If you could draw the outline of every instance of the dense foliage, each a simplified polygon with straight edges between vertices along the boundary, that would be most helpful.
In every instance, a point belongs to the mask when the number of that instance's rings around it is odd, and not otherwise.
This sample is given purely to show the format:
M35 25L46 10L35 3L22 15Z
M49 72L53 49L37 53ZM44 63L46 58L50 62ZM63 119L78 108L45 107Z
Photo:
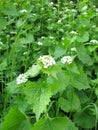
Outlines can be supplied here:
M0 69L0 119L1 122L0 125L1 130L97 130L98 110L98 35L98 8L91 1L87 0L76 1L60 0L56 1L46 0L2 0L0 3Z

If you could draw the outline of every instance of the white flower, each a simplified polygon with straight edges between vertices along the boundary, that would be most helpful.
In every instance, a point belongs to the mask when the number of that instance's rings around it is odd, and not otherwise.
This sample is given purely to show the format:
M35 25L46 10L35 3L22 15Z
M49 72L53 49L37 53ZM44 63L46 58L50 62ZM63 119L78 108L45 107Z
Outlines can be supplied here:
M21 84L27 82L27 80L28 80L26 75L24 74L20 74L17 78L16 80L17 84Z
M45 36L40 37L43 39L45 39Z
M83 11L87 10L88 6L87 5L83 7L82 10Z
M86 15L87 15L87 12L84 12L81 14Z
M55 6L54 8L53 6L53 10L56 10Z
M63 56L65 57L61 58L61 61L64 65L66 63L71 64L73 59L72 58L71 56Z
M78 10L72 9L71 11L76 13L77 11Z
M64 41L64 37L63 37L60 39Z
M54 3L52 2L48 3L51 5L54 5Z
M0 41L0 45L3 45L3 42Z
M34 12L33 16L37 16Z
M75 31L71 31L70 34L77 34L77 32Z
M72 50L70 51L76 51L76 48L74 47L70 49Z
M37 44L39 45L43 45L43 43L39 41Z
M98 41L94 39L95 40L91 40L90 43L98 44Z
M57 21L58 24L62 23L61 22L61 19Z
M96 28L96 25L93 25L92 28Z
M98 8L96 8L96 12L98 12Z
M53 36L49 36L50 40L51 39L55 38Z
M49 18L48 21L49 21L53 20Z
M49 68L47 67L52 66L56 64L56 63L53 57L49 55L43 55L45 56L40 56L40 58L38 59L41 63L42 61L42 63L44 66L44 68Z
M70 4L73 4L73 1L70 1Z
M41 8L41 10L44 10L44 8Z
M27 10L25 9L21 10L20 9L20 13L27 13Z

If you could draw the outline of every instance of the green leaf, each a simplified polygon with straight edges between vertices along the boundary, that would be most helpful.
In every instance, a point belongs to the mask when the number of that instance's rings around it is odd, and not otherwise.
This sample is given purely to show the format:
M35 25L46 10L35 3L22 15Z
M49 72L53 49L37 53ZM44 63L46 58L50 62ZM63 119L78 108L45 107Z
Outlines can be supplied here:
M28 44L34 41L33 35L30 33L29 33L25 36L27 37L20 38L19 40L21 44ZM24 24L24 22L20 20L20 21L17 22L17 26L22 26L20 25Z
M7 66L7 61L3 61L0 65L0 71L6 70Z
M82 32L80 35L77 39L78 42L82 42L83 43L83 42L87 42L89 40L89 33L85 31L80 30ZM83 22L84 22L84 24L86 24L86 21L88 25L89 20L85 19L82 18L82 21L83 21L82 24L83 24ZM85 22L83 20L85 20Z
M16 80L13 81L8 83L7 85L7 89L8 93L9 93L13 94L18 92L18 89L16 89L20 86L16 84Z
M46 108L50 101L51 93L51 88L46 86L46 85L43 81L39 81L35 83L29 82L27 83L25 89L24 87L24 92L26 96L26 101L27 99L28 104L30 104L32 109L33 109L33 111L36 115L36 119L38 120L41 114L42 113L46 111Z
M35 77L39 74L41 70L41 66L39 65L32 65L31 69L30 67L29 69L25 74L29 77Z
M66 50L60 47L56 47L54 54L54 56L56 59L62 56L63 54L64 56L65 51Z
M74 123L72 123L70 119L66 117L57 117L55 118L49 118L40 120L36 123L34 125L32 129L33 130L79 130L75 127Z
M52 76L48 76L47 81L48 86L52 87L51 88L52 93L55 94L58 92L65 90L66 88L70 83L70 78L68 74L66 73L60 72L58 73L57 74L57 79L53 78Z
M89 55L87 54L86 49L82 43L77 43L76 46L77 53L79 58L83 63L83 64L92 65L92 61Z
M4 17L0 16L0 30L1 30L7 25L7 21Z
M74 93L70 94L69 92L70 96L66 99L65 99L61 97L59 98L58 102L59 106L63 111L68 112L73 112L80 111L81 107L80 101L77 95Z
M86 129L86 128L89 129L90 129L94 127L96 122L96 117L97 116L93 115L93 113L88 109L85 110L75 114L74 117L74 122L79 126Z
M4 15L16 16L18 14L16 8L13 3L8 2L7 4L6 4L2 7L1 8L2 13L6 14Z
M66 88L70 83L70 78L68 73L66 71L65 73L61 72L57 74L58 79L58 83L60 87L60 91L67 89Z
M90 98L88 96L90 95L87 96L86 92L82 90L81 91L77 91L77 94L80 100L81 104L85 104L89 102L90 102Z
M72 86L73 86L79 90L86 89L90 88L89 82L87 77L85 73L81 71L80 74L73 73L72 76Z
M11 108L7 115L4 117L4 120L2 124L2 130L30 130L31 128L30 123L28 119L25 114L21 112L15 107Z
M57 73L61 72L61 67L58 65L54 65L56 66L50 66L49 68L45 69L43 67L43 73L47 73L46 74L51 76L55 78L55 79L59 79L57 77Z

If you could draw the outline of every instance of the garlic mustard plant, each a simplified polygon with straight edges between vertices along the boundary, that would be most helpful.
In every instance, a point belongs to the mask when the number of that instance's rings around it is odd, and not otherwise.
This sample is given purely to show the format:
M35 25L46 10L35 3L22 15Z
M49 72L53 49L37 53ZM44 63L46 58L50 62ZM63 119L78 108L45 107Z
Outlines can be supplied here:
M17 77L16 82L18 84L26 83L27 81L28 80L26 75L25 74L21 74Z
M61 61L64 65L66 63L71 64L73 60L74 59L70 56L65 56L61 58Z
M49 55L45 55L43 56L39 56L41 57L37 60L40 62L44 65L44 68L47 68L56 64L56 63L53 57Z

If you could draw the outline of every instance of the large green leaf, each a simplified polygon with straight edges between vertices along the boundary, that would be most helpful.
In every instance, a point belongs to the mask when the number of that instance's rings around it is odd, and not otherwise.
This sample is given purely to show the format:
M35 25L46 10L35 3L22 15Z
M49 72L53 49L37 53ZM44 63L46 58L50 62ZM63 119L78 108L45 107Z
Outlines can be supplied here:
M58 103L59 103L59 107L66 112L72 112L79 111L81 107L80 101L78 97L75 93L68 93L71 95L66 99L62 98L64 97L59 98Z
M61 73L57 73L57 79L53 78L52 76L48 76L47 81L48 86L50 86L53 94L57 93L58 92L65 90L66 88L70 83L70 78L67 72L66 73L60 72Z
M4 15L16 16L18 14L16 8L13 3L9 2L8 3L0 7L2 8L0 9L2 13L6 14Z
M92 65L92 61L90 57L87 53L86 49L82 43L77 43L76 46L77 53L79 58L83 63L83 64Z
M54 56L56 59L62 56L63 54L64 56L65 51L66 50L60 47L56 47L55 49Z
M25 74L29 77L35 77L39 74L41 70L41 66L39 65L32 65L31 69L30 67L29 69Z
M92 128L97 124L95 124L96 122L96 117L97 116L93 115L92 111L89 110L91 109L87 109L85 110L75 114L74 117L74 122L79 126L83 128L91 129Z
M73 73L72 76L72 80L71 84L76 88L79 90L90 88L89 82L87 77L85 73L81 71L81 72L82 73L78 74Z
M43 81L39 81L35 83L34 82L32 83L33 82L28 82L25 88L24 89L24 94L25 92L27 102L32 106L30 107L34 110L33 111L36 115L36 119L38 120L41 114L42 113L46 111L46 108L50 101L51 93L51 88L46 86L46 85Z
M89 40L89 33L87 31L83 31L82 32L83 28L80 28L80 30L81 34L78 36L77 41L79 42L83 42L81 43L86 42ZM87 24L86 25L89 23L89 20L86 19L81 16L81 18L80 16L82 24ZM84 22L85 23L83 23L83 22Z
M33 130L79 130L75 127L74 123L72 123L70 119L66 117L55 117L57 118L53 118L43 119L36 123L34 125L32 129Z
M31 128L30 123L28 119L25 114L21 112L15 107L11 108L7 115L4 117L4 120L2 124L2 130L30 130Z

